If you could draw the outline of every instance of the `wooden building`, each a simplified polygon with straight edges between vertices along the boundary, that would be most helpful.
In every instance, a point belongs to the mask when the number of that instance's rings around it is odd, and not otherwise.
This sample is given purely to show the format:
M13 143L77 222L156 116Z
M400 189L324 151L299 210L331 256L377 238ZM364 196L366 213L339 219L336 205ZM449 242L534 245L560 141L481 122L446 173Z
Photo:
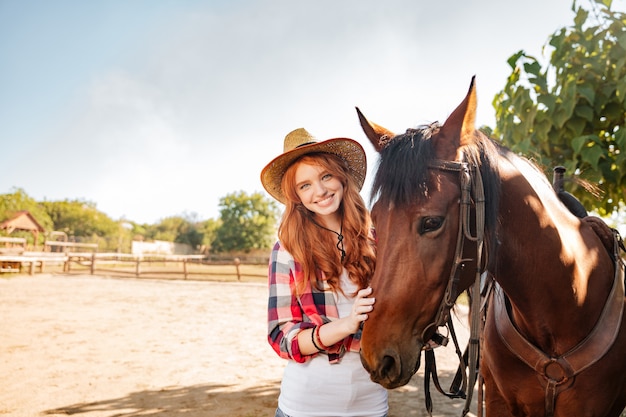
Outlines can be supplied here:
M20 211L13 214L13 216L5 220L0 223L0 230L5 230L7 234L11 234L14 231L25 231L33 233L34 242L34 246L38 246L39 242L39 235L45 232L44 228L36 220L29 211Z

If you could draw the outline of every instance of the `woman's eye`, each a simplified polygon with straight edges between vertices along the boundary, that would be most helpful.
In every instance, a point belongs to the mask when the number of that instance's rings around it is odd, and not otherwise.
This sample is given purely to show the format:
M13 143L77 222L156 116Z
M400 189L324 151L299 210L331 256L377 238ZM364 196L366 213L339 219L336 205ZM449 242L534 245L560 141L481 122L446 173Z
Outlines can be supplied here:
M438 230L443 224L444 217L426 217L421 219L418 232L420 235Z
M301 190L306 190L310 185L311 184L304 184L300 186L299 189L299 190L303 191Z
M324 181L328 180L332 178L332 174L328 173L329 174L325 174L322 176L322 180Z

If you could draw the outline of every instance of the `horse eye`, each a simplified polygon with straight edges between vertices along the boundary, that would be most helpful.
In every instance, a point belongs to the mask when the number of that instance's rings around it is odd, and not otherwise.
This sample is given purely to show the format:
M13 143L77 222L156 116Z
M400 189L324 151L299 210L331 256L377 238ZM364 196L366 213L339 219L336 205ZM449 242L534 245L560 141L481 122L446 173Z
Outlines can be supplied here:
M420 223L418 232L420 235L438 230L443 224L443 217L423 217Z

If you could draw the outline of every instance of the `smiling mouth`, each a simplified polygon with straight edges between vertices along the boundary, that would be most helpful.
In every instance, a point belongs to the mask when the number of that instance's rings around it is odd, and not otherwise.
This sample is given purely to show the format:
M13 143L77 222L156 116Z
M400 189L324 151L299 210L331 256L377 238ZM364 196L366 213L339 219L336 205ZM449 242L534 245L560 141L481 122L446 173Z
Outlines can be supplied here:
M322 200L317 201L316 205L317 204L321 206L326 206L330 204L334 198L334 194L333 194L327 197Z

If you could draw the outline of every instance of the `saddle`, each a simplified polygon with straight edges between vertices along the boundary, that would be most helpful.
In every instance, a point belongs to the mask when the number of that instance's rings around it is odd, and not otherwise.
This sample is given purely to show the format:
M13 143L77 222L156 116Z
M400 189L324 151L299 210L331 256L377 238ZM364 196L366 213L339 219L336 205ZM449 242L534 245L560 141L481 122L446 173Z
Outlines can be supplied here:
M581 219L585 223L590 226L595 233L599 238L614 262L616 261L615 250L615 243L617 238L617 245L621 250L626 252L626 248L622 239L617 230L609 227L602 219L594 216L589 216L587 210L577 198L563 189L565 168L561 166L556 166L553 171L553 188L556 194L563 204L567 207L570 212Z

